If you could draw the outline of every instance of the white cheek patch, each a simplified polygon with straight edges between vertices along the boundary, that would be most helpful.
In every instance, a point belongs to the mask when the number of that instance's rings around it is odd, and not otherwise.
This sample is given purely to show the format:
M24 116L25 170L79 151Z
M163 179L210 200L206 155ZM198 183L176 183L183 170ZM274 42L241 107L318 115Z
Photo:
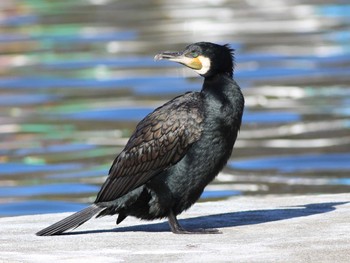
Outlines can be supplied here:
M209 58L208 57L198 56L198 58L202 65L202 68L199 70L195 70L197 73L203 75L207 73L210 69L211 63Z

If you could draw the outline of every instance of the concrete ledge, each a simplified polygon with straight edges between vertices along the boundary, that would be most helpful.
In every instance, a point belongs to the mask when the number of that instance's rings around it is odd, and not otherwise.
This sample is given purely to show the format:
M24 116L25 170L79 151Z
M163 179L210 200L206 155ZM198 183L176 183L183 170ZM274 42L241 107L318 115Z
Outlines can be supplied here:
M350 256L350 194L338 194L333 195L270 197L237 197L226 201L199 203L178 217L182 225L189 228L220 228L223 234L213 235L176 235L171 233L165 220L161 221L146 222L133 218L126 219L119 228L115 226L115 217L107 217L99 219L93 219L69 234L51 237L36 237L35 232L64 217L69 214L53 214L0 218L0 262L112 262L302 262L349 262Z

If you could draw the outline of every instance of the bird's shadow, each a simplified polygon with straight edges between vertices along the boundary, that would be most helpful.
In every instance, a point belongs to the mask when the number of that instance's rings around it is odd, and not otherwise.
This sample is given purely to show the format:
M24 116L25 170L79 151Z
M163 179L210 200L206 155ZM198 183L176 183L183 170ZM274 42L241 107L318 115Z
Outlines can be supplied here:
M222 228L258 224L301 217L305 217L330 212L336 210L336 206L347 204L348 202L330 202L328 203L320 203L292 206L285 208L277 209L255 210L238 212L234 212L202 216L179 220L179 223L185 228L191 229L200 228ZM161 222L163 223L145 224L137 225L133 226L121 227L105 230L96 230L78 231L65 233L62 235L89 234L93 233L116 232L168 232L170 229L167 222Z

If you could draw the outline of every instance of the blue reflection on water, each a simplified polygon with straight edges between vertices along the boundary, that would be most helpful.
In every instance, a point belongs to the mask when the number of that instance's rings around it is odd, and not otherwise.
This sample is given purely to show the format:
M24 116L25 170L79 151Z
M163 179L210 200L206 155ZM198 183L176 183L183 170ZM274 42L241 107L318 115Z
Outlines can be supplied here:
M79 112L70 113L62 114L65 118L85 120L87 119L91 120L112 121L118 120L127 121L138 121L145 117L149 113L154 109L150 107L141 107L139 108L125 108L113 109L87 110ZM246 112L243 117L243 122L266 123L286 123L298 121L300 120L300 115L296 113L290 112L286 112L282 111L274 112L268 111L270 112Z
M342 105L344 105L344 107L336 109L333 109L333 112L336 114L346 116L350 116L350 107L348 107L346 106L348 102L346 102ZM350 123L350 121L348 122L346 122L346 120L343 122L346 123ZM350 126L349 124L346 126Z
M65 184L53 184L39 185L17 186L8 186L0 187L0 197L23 197L43 195L48 195L71 194L80 194L84 193L97 192L100 187L92 185L75 183Z
M329 182L330 184L335 185L350 185L350 178L338 178L336 179L330 179Z
M295 155L281 156L262 158L258 158L250 160L238 161L233 161L229 162L229 166L235 169L262 170L278 170L282 172L312 171L342 170L350 170L350 153L330 153L328 154L317 154Z
M325 37L331 40L341 42L349 41L350 39L350 32L348 31L334 31L329 33L325 36ZM344 57L344 61L348 61L349 59L349 55L347 54L341 54L338 56L342 56Z
M81 164L76 163L54 164L36 164L14 163L0 163L0 175L5 174L19 174L23 173L44 172L53 172L71 170L77 169L81 169L83 165Z
M30 105L34 104L35 105L41 103L46 103L49 101L54 101L59 100L60 96L45 94L39 94L35 93L37 94L10 94L12 95L6 94L2 94L0 97L0 106L9 106L18 105L16 106L23 105Z
M244 113L243 118L243 122L264 123L285 123L298 121L301 119L300 115L294 112L288 112L284 111L272 112L271 111L267 112L250 112L248 111Z
M326 4L324 5L315 7L316 12L317 12L321 15L327 17L339 17L344 18L349 17L350 19L350 5L338 5L330 4ZM344 1L345 4L348 1Z
M24 201L15 202L0 204L0 216L8 216L29 215L45 213L50 213L71 212L75 212L82 209L86 207L86 204L83 204L68 202L52 201L34 200L30 200Z
M2 17L0 21L0 25L7 26L17 26L26 25L35 24L39 22L39 17L36 15L27 14L25 15L17 15L13 14L12 16L6 17ZM3 37L4 36L0 36L0 42Z
M350 72L350 68L345 67L341 68L282 68L284 67L276 68L271 68L265 67L258 70L254 70L238 71L235 75L237 78L243 80L248 78L248 79L252 78L256 80L260 79L261 80L274 78L272 79L287 77L310 78L312 77L324 75L326 74L334 76L348 76L349 72Z

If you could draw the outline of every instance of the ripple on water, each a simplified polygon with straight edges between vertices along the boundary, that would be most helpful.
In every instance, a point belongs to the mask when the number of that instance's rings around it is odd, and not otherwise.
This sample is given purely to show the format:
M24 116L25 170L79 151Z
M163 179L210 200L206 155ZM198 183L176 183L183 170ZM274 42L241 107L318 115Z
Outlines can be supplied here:
M239 161L230 161L229 164L230 167L235 169L250 170L277 170L281 172L289 172L312 171L328 171L337 170L350 171L350 153L329 153L327 154L312 154L296 155L276 156L272 156L261 158L252 159Z

